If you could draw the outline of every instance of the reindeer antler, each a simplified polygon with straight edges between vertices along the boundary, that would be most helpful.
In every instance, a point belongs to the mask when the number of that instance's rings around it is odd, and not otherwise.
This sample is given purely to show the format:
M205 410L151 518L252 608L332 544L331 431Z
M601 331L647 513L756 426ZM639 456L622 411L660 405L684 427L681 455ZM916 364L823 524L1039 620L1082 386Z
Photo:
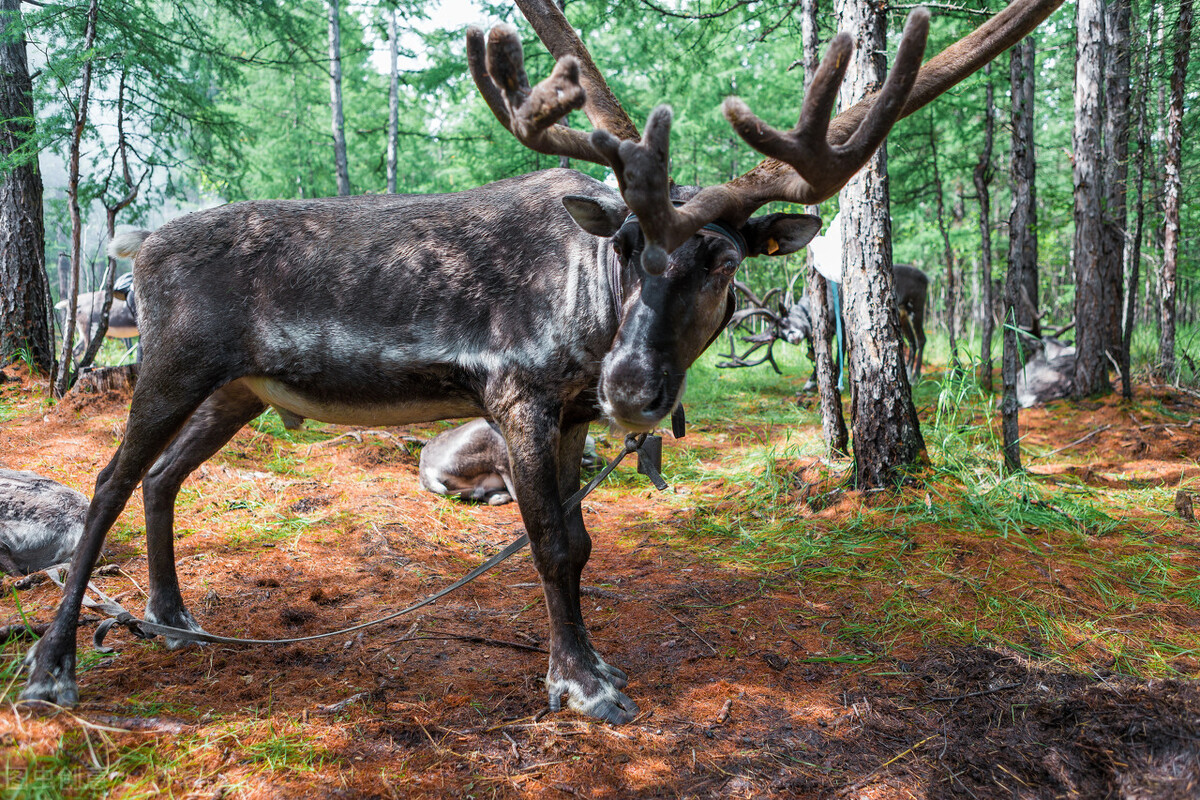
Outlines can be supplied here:
M909 15L894 67L882 90L829 120L852 46L850 36L841 33L831 43L805 99L797 126L783 133L768 126L735 97L725 100L723 112L739 135L768 158L743 175L721 185L704 188L677 209L671 201L668 171L671 109L660 105L649 117L643 142L638 143L636 129L612 96L581 41L555 5L547 0L516 0L559 63L551 77L529 90L515 33L508 27L493 35L485 71L481 33L469 32L468 44L472 73L493 112L517 138L539 152L564 155L612 166L627 206L637 215L647 242L641 260L647 271L660 272L666 266L666 255L716 218L742 225L756 209L775 199L813 205L835 194L871 157L898 119L913 113L1010 47L1044 20L1063 0L1018 0L923 66L919 66L928 34L929 12L919 7ZM583 133L552 124L571 108L579 108L580 82L587 86L586 112L596 128L586 142ZM488 75L488 70L505 85L500 90Z
M832 41L813 80L794 130L781 134L754 115L742 101L732 97L725 100L724 112L736 131L755 149L793 168L787 172L765 169L766 161L747 174L722 185L705 188L677 209L665 191L669 158L668 140L671 112L665 105L653 111L642 143L623 142L617 147L614 137L603 131L592 132L592 145L610 160L628 207L637 215L647 242L641 259L645 270L656 275L666 268L666 256L709 222L721 218L740 223L769 200L785 200L801 204L815 204L833 195L867 162L895 124L915 83L928 32L929 13L920 7L909 14L894 67L871 108L843 143L827 140L831 112L853 48L851 36L842 32Z
M499 25L492 29L485 44L483 31L473 26L467 30L468 65L479 91L498 120L526 147L546 155L562 155L603 164L608 164L594 150L586 133L555 124L570 111L584 107L586 96L580 82L580 67L577 58L567 56L559 60L550 76L531 88L524 68L522 44L514 27L507 25Z

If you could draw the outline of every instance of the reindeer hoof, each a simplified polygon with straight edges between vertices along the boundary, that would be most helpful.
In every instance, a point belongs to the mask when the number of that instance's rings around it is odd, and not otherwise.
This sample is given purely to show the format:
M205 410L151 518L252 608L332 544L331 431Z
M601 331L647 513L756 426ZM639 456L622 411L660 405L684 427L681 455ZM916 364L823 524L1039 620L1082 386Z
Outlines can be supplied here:
M547 676L550 711L561 711L563 694L567 696L567 707L579 713L600 719L615 725L628 723L639 714L638 705L619 689L627 685L627 678L622 671L605 663L597 657L596 673L588 670L582 681L564 677L554 678L552 674Z
M145 617L147 622L200 633L206 632L187 610L181 606L171 613L156 613L148 606ZM165 647L170 650L177 650L192 645L201 645L206 643L180 636L173 636L169 634L160 634Z
M628 679L626 674L621 670L605 662L602 658L597 657L597 666L610 680L616 689L624 689L628 684Z
M43 702L65 707L77 705L79 698L77 684L75 678L75 658L73 650L56 658L51 655L44 659L39 657L45 638L30 648L25 657L25 666L30 672L30 677L20 695L21 700L27 702ZM42 663L45 659L55 662L47 666Z

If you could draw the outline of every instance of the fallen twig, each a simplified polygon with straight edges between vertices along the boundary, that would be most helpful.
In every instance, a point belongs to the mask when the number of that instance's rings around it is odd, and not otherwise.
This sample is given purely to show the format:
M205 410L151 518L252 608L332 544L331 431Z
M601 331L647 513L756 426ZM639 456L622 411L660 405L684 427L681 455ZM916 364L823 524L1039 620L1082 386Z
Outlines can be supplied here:
M1024 684L1018 682L1004 685L985 690L978 691L955 696L938 697L927 700L921 705L925 705L936 702L955 702L964 699L988 695L1017 688Z
M148 718L127 717L112 715L91 715L91 720L110 727L110 729L118 729L130 732L147 733L157 733L173 735L179 735L193 730L194 726L173 720L169 720L152 717Z
M661 603L656 604L670 615L677 623L688 631L709 648L713 654L719 653L717 648L675 614L665 605Z
M733 698L729 698L724 703L717 716L712 726L722 725L729 719L731 712L733 702Z
M369 692L359 692L336 703L318 706L312 713L323 715L329 715L339 713L351 705L368 697Z
M1179 429L1185 429L1190 428L1198 422L1200 422L1200 418L1191 418L1185 423L1178 423L1174 422L1166 423L1157 423L1138 426L1139 430L1147 430L1156 428Z
M837 796L844 797L854 793L861 789L883 770L891 764L913 752L931 740L944 735L939 733L929 736L881 764L855 783L845 787L837 792Z
M41 637L49 628L52 623L36 623L31 626L24 623L16 623L0 627L0 645L7 642ZM88 614L79 616L78 625L91 624L99 621L99 617Z
M1055 450L1044 454L1033 456L1031 460L1046 458L1062 452L1081 443L1106 430L1114 426L1107 424L1094 430L1088 434Z
M39 638L49 629L51 623L40 623L30 626L23 623L0 626L0 644L4 644L10 641Z
M464 641L499 647L505 647L537 653L548 653L547 649L522 643L502 640L498 640L476 635L466 634L459 634L427 630L428 635L414 636L408 636L389 644L394 644L403 641L426 640L455 640Z

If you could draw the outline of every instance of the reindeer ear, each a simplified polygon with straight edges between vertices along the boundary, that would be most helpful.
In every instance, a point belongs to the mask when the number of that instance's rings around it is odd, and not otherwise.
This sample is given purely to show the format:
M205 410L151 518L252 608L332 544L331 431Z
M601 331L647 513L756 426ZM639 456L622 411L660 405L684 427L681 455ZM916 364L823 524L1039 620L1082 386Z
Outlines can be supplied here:
M806 214L775 213L751 219L740 229L747 242L750 256L765 255L777 256L790 254L804 247L820 230L821 222L818 217Z
M620 200L608 197L596 197L569 195L562 198L563 205L574 220L584 231L600 237L611 237L620 229L628 214L628 209Z

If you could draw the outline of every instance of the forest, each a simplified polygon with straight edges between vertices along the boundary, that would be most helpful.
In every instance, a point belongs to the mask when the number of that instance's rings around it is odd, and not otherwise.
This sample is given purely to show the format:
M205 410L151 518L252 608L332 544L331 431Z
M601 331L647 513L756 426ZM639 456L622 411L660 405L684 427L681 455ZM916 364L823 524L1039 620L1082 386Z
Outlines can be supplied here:
M853 0L0 0L0 706L0 797L203 797L1195 797L1200 787L1200 251L1196 241L1200 77L1191 0L1000 0L896 5ZM33 478L69 547L28 567L17 550L35 535L13 485ZM418 611L359 632L354 626L408 606L524 540L532 549ZM154 625L217 636L191 645ZM453 474L471 456L481 473Z

